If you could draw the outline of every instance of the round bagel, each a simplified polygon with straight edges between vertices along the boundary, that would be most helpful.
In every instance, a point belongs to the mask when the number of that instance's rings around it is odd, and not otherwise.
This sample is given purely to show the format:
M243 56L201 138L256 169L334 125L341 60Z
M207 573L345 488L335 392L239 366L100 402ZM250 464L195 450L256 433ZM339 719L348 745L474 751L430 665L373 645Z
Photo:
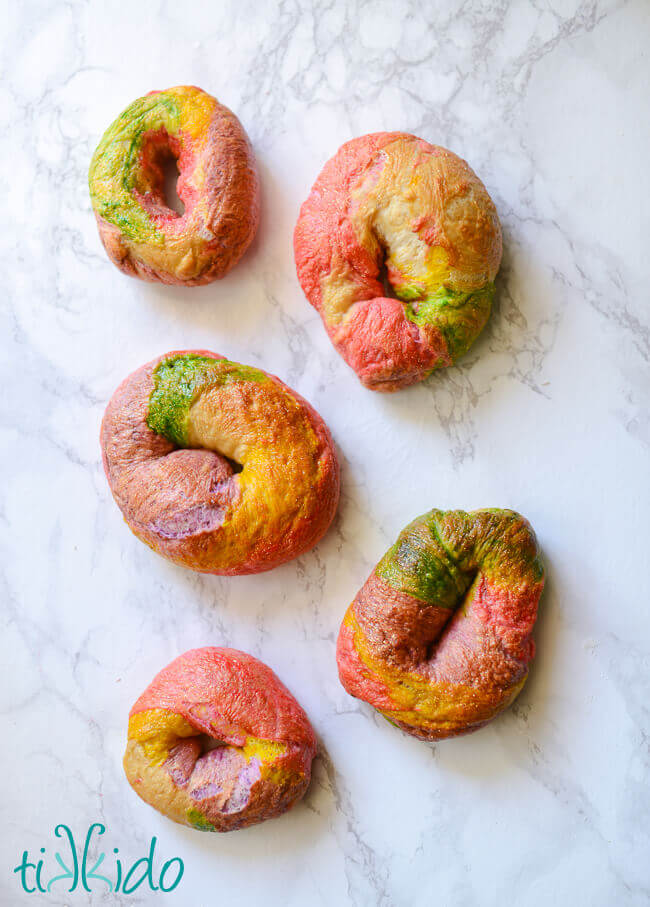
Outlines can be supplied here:
M204 647L186 652L161 671L135 703L129 717L127 746L123 763L128 782L143 800L173 821L204 831L224 832L239 829L281 815L305 794L310 782L312 760L316 752L316 738L305 712L269 667L247 654L233 649Z
M489 316L502 250L501 230L496 210L486 190L467 163L448 150L430 144L408 133L373 133L345 143L323 169L301 209L293 238L298 279L310 303L318 310L332 342L366 387L389 392L425 379L435 369L452 364L467 351L482 330ZM386 278L397 298L388 298L382 280L384 266Z
M334 518L339 496L339 467L331 436L324 422L306 401L275 377L258 369L241 365L207 351L170 352L140 368L123 382L108 404L100 431L104 468L115 499L132 531L155 551L177 563L202 572L233 575L267 570L303 554L321 538Z
M111 260L126 274L151 281L189 286L203 285L225 275L243 255L255 235L259 219L259 182L252 147L237 117L213 97L192 85L152 92L129 105L105 132L91 160L89 175L90 195L102 242ZM169 208L164 197L164 163L171 157L176 158L179 172L177 192L186 209L182 215Z
M408 525L376 567L349 608L342 623L337 644L337 661L341 682L350 694L369 703L391 722L408 733L423 740L433 740L476 731L512 703L524 685L535 649L531 636L544 583L544 571L536 538L528 522L514 511L494 509L471 512L431 510Z

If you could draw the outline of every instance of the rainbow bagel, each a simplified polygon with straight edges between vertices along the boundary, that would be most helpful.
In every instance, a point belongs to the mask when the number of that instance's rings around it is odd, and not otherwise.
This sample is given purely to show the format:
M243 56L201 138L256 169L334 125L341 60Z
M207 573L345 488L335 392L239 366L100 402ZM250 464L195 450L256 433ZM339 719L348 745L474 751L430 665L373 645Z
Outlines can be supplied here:
M105 471L114 497L133 533L157 552L179 564L203 572L229 575L260 572L283 563L310 549L325 533L335 514L339 496L339 466L330 434L320 416L298 395L277 378L255 368L237 364L208 351L171 352L138 369L120 385L107 406L101 429L101 444Z
M465 162L451 152L403 132L369 134L345 143L324 167L301 209L293 239L298 278L310 303L317 309L333 344L367 388L390 392L424 379L435 369L450 365L468 350L483 328L489 316L502 249L501 232L496 210L484 186ZM397 298L387 298L381 278L384 264L388 281Z
M91 160L89 175L90 194L102 242L112 262L126 274L147 280L190 286L205 284L225 275L243 255L255 235L259 218L259 183L254 156L248 139L237 117L210 95L193 86L181 86L151 93L129 105L105 132ZM170 156L176 157L179 171L177 192L186 209L181 216L169 208L165 202L163 165Z
M531 635L544 582L544 571L536 538L526 519L510 510L448 511L431 510L408 525L376 567L349 608L342 623L337 644L337 658L340 680L350 694L369 703L391 722L408 733L423 740L433 740L476 731L512 703L524 685L535 650Z
M123 762L126 776L133 789L146 802L173 821L204 831L224 832L243 828L282 814L303 796L310 782L312 760L316 752L316 738L305 712L269 667L248 654L232 649L206 647L185 652L160 672L136 702L129 715L127 746Z

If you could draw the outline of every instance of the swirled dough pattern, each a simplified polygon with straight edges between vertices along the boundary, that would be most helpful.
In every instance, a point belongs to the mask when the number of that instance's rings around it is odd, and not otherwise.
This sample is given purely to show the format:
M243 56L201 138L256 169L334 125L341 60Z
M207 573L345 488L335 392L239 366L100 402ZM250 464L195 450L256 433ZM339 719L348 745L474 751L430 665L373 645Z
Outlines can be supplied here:
M339 467L331 436L324 422L309 404L277 378L255 368L235 363L207 351L171 352L143 366L124 381L107 406L101 430L101 444L105 471L114 497L132 531L158 553L179 564L203 572L222 574L256 573L283 563L311 548L327 530L335 513L339 496Z
M232 649L207 647L186 652L161 671L135 703L129 717L127 746L123 765L129 783L142 799L175 822L200 830L223 832L239 829L282 814L301 798L308 787L316 748L315 735L304 711L270 668L248 654Z
M237 117L208 93L190 85L152 92L129 105L105 132L92 158L88 177L91 199L103 245L112 261L125 273L147 280L189 286L203 285L225 275L243 255L255 235L259 218L259 183L254 156L248 139ZM185 208L181 215L168 206L164 194L164 163L172 156L177 159L179 174L176 191Z
M325 166L302 207L293 238L298 277L309 302L319 311L330 339L366 387L389 392L426 378L435 369L452 364L469 349L483 328L489 316L502 249L501 232L496 210L485 188L466 162L442 147L431 145L412 135L397 132L366 135L346 143ZM396 298L387 297L382 279L383 269Z
M510 510L450 511L431 510L408 525L371 574L346 613L338 636L337 655L340 680L349 693L373 705L390 721L412 735L428 741L477 730L506 708L522 690L535 649L531 635L544 582L544 572L535 535L524 517Z

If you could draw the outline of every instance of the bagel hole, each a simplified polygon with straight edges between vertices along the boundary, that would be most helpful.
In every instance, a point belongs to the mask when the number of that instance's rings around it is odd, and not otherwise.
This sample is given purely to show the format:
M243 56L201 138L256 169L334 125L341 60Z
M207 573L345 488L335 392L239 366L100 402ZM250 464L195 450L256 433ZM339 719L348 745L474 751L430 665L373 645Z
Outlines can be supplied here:
M396 294L393 289L388 277L388 269L386 263L386 254L384 249L382 256L378 278L379 282L382 284L384 296L387 298L397 298Z
M180 174L177 159L171 149L168 148L161 161L161 168L163 175L163 195L166 206L181 216L185 213L185 207L177 192L177 184Z
M226 745L223 741L218 740L206 734L198 734L198 740L201 746L201 756L211 751L222 747Z
M230 466L232 470L233 474L241 473L243 469L243 465L237 461L230 458L226 457L222 454L220 454L223 458Z
M426 662L431 663L434 659L439 648L449 630L460 620L465 617L467 609L471 604L473 600L475 589L475 583L480 577L479 570L467 576L467 585L463 592L459 596L458 601L454 608L450 611L448 618L440 628L436 637L427 645L425 657Z
M384 249L379 269L378 281L382 284L383 293L386 298L395 299L403 302L395 291L390 281L389 277L388 268L386 264L386 258L387 254L386 249ZM412 302L413 309L417 312L418 306L417 300Z
M388 248L383 242L381 245L381 260L379 266L379 273L377 279L382 286L384 297L391 299L396 299L404 304L405 299L401 298L395 290L390 280L388 268L386 263L388 256ZM415 314L419 313L421 299L409 299L410 306Z

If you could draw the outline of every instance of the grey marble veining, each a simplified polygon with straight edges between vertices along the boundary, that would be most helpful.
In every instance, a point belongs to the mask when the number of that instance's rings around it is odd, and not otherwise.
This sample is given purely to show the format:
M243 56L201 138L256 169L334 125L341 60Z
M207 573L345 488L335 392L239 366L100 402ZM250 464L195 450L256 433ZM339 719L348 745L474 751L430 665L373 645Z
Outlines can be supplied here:
M3 608L1 713L5 729L0 902L145 904L392 905L643 905L650 899L648 562L650 318L648 312L648 104L650 19L645 1L465 2L196 2L97 3L72 1L4 4L0 79L3 217L0 238L3 269L0 530ZM332 429L343 467L343 500L332 530L313 552L267 575L230 579L198 576L159 559L132 536L111 499L99 460L98 429L105 403L125 374L162 351L203 346L278 374L316 406ZM327 157L354 135L382 129L405 129L461 153L484 180L498 207L504 231L504 256L494 313L485 333L461 363L424 384L388 397L365 391L334 350L295 280L291 236L299 206ZM405 737L343 691L335 674L334 643L343 611L381 554L408 520L432 507L516 507L532 521L544 549L549 574L537 631L538 656L528 684L512 709L479 734L429 747ZM120 767L129 707L158 669L187 647L230 644L264 659L298 696L313 721L322 749L306 801L280 820L229 836L204 836L166 821L131 794ZM99 245L87 191L87 166L101 133L126 103L152 89L184 83L199 84L237 112L255 145L263 184L263 218L257 239L238 267L222 282L191 291L140 284L117 273ZM53 861L55 824L65 822L81 837L94 820L106 824L105 846L136 860L156 834L161 855L183 857L186 874L176 892L119 896L53 888L49 895L22 895L12 870L26 848Z

